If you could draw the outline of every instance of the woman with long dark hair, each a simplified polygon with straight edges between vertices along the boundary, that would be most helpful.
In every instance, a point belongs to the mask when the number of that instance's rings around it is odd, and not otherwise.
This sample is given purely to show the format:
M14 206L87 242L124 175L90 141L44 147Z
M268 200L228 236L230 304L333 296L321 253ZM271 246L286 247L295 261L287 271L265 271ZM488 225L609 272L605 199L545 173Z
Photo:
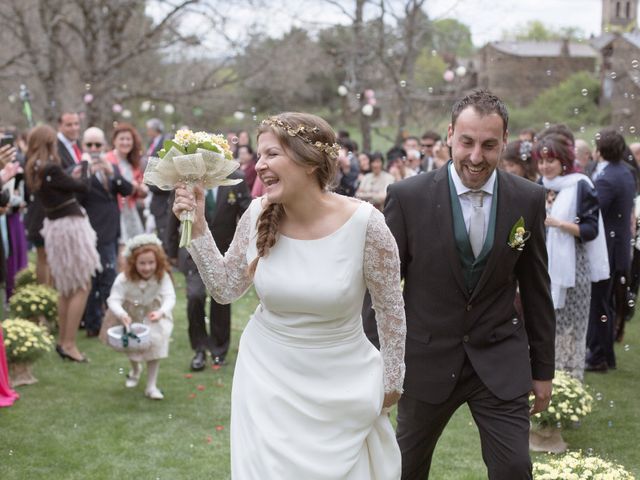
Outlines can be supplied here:
M44 125L35 128L29 135L26 168L26 178L28 189L37 196L43 208L45 217L41 231L48 264L58 293L59 340L56 349L61 358L79 362L89 361L78 349L76 342L76 336L90 290L92 274L101 268L100 259L96 247L96 235L89 222L87 217L75 197L75 192L86 192L89 188L89 178L86 171L86 165L75 170L74 178L63 170L56 146L56 133L50 126Z

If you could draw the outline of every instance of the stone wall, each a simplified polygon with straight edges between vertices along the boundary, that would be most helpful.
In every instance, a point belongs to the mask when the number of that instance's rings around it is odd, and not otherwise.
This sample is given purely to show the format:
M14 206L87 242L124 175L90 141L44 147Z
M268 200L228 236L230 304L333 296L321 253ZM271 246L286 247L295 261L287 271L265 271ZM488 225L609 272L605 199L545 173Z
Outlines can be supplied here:
M583 70L595 72L596 58L563 56L555 57L540 57L518 56L505 53L488 44L479 51L476 60L479 87L487 88L513 106L524 106L532 102L543 90L557 85L573 73Z

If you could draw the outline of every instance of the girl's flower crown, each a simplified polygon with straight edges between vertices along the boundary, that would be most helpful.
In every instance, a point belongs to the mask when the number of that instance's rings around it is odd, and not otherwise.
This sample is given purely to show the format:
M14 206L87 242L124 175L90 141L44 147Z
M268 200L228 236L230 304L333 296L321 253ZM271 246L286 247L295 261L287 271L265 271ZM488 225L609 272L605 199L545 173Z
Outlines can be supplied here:
M270 117L260 122L264 125L267 125L273 127L278 127L286 131L289 136L296 136L318 150L326 154L332 159L334 160L338 157L340 146L336 143L331 144L318 141L313 141L308 135L320 133L320 129L316 126L312 127L304 125L300 125L294 127L283 121L275 117Z
M161 240L154 234L140 234L133 237L126 242L123 254L124 257L127 258L132 254L134 250L140 247L147 245L151 245L162 246Z

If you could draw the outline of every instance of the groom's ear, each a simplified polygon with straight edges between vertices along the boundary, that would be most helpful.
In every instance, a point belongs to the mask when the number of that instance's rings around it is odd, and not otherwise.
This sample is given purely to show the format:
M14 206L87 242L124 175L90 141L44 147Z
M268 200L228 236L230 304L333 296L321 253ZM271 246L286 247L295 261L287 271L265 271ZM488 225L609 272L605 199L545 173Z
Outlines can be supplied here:
M452 147L453 126L452 124L449 124L447 132L447 141L446 139L447 146Z

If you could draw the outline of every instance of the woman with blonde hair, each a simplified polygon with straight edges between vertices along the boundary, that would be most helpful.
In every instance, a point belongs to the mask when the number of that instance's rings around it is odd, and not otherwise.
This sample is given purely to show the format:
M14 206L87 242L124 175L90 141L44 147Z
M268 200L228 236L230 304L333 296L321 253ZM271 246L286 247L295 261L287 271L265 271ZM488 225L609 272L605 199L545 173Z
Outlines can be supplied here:
M29 136L26 166L26 180L29 190L37 196L43 207L45 217L41 232L44 239L44 248L55 286L58 292L59 341L55 349L62 358L78 362L85 362L89 360L77 349L76 336L91 286L90 281L94 272L101 270L100 258L96 249L96 235L90 224L86 215L74 196L76 192L86 192L90 186L85 164L82 169L75 169L77 179L73 178L62 169L56 146L56 133L49 125L35 127Z
M400 479L400 453L386 409L399 401L404 375L405 314L400 284L400 268L397 247L381 213L370 204L330 192L330 186L336 175L338 148L334 131L322 118L305 113L284 113L264 120L258 131L257 175L265 186L265 196L255 199L240 221L233 241L224 258L217 249L204 218L204 200L202 188L193 194L183 188L176 189L174 214L196 210L190 252L211 294L219 303L229 303L242 295L253 284L261 301L241 337L232 390L231 449L232 477L236 479L298 478L366 480ZM360 313L366 288L370 291L380 333L381 351L377 351L364 335Z

